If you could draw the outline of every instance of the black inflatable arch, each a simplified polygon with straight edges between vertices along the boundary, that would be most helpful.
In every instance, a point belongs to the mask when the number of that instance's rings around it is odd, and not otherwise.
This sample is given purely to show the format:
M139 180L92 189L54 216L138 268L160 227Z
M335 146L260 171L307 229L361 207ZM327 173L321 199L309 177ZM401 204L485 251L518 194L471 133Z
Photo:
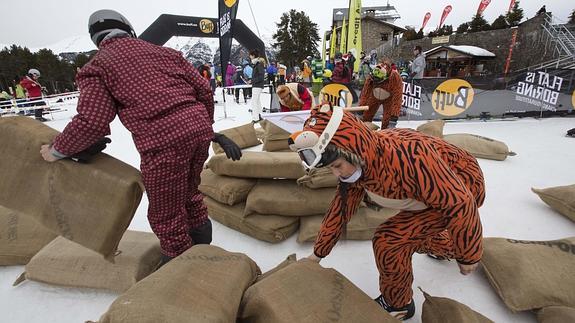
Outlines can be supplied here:
M139 38L154 44L162 46L173 36L219 38L218 20L214 18L205 18L197 17L162 14L139 36ZM233 24L233 38L249 50L254 49L258 49L261 53L265 53L265 45L262 40L251 31L240 19L236 19ZM220 49L220 55L225 56L224 52L228 52L228 61L230 49Z

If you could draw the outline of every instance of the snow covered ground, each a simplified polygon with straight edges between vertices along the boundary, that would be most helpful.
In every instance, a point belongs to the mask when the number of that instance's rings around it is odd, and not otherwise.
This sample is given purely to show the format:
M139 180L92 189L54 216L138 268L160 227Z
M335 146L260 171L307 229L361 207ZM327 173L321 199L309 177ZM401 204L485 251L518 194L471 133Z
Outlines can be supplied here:
M575 235L575 224L547 207L530 189L575 184L575 139L564 137L566 130L575 127L575 118L554 118L541 120L528 119L515 121L471 122L448 123L445 127L445 133L474 133L503 141L519 155L502 161L479 160L485 176L487 188L487 198L480 212L486 237L503 237L530 240L551 240ZM27 281L16 287L12 287L12 282L25 270L22 266L0 268L0 307L2 314L2 322L81 322L98 319L119 294L86 289L63 288ZM455 262L438 262L422 255L415 255L413 261L415 276L414 284L417 313L409 322L420 322L423 296L417 289L418 285L431 295L452 298L466 304L496 322L535 322L535 315L528 312L514 314L507 309L491 287L482 270L468 277L460 275ZM230 251L245 253L257 262L263 271L267 271L293 252L300 258L309 255L312 250L312 244L298 244L294 236L280 244L271 244L259 241L214 222L214 244ZM378 297L378 277L370 241L340 241L329 256L321 262L324 267L332 267L342 273L370 296ZM129 134L116 118L112 125L112 144L107 148L106 153L139 168L139 158ZM215 131L250 122L249 104L235 104L229 95L226 110L228 118L224 119L221 91L217 91L217 98L221 104L216 107ZM147 200L145 195L129 228L133 230L151 231L146 218ZM67 112L53 114L54 120L46 124L59 130L63 129L75 112L75 105L70 104ZM417 121L399 121L399 127L415 128L423 122ZM261 101L266 107L270 96L264 95Z

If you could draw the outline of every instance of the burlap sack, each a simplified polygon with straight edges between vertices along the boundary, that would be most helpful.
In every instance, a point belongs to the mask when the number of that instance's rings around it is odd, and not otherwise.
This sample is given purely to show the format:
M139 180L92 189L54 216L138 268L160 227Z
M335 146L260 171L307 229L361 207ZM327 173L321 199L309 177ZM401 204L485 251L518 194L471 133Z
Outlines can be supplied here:
M246 201L245 216L253 213L266 214L270 214L286 216L297 216L297 217L321 214L326 212L336 192L336 188L311 189L297 185L296 181L290 180L259 180L250 192Z
M283 152L291 152L291 149L289 148L288 141L287 139L281 139L279 140L264 140L264 143L262 149L263 151L272 152L280 151Z
M345 235L342 235L340 239L355 240L371 240L378 226L399 212L398 210L383 208L378 211L365 207L361 207L347 224L347 229ZM301 243L306 242L311 242L315 241L318 233L324 216L322 215L315 215L317 216L304 217L300 219L300 227L297 239L297 241Z
M97 253L81 246L62 237L58 237L34 256L26 266L25 279L56 285L74 287L103 289L121 292L128 290L133 285L153 272L160 262L161 252L159 241L153 233L132 231L126 231L119 245L113 264L105 260Z
M259 123L264 130L264 139L267 140L281 140L285 139L287 143L287 139L292 135L287 131L277 126L273 123L269 121L265 120Z
M208 167L215 173L219 175L223 175L246 178L284 178L295 179L299 178L305 174L304 169L302 165L301 160L297 154L293 152L258 152L244 151L241 160L237 161L233 161L229 159L223 154L219 154L212 157L208 163Z
M291 254L283 261L275 267L259 276L256 280L256 283L260 281L269 277L278 271L296 262L297 262L297 258L295 254Z
M246 148L256 146L261 144L256 135L256 132L252 123L251 123L240 126L219 131L219 133L223 134L233 141L241 148ZM212 143L212 147L215 154L225 153L224 152L220 145L216 143Z
M183 254L169 262L154 273L136 284L114 302L100 320L101 323L114 322L136 322L140 323L177 322L235 322L243 293L255 280L259 273L259 269L256 264L244 254L228 252L218 247L207 245L195 245Z
M204 194L212 198L221 203L232 205L246 201L248 194L257 181L253 179L248 179L216 175L211 169L204 169L201 174L201 182L198 189Z
M27 117L12 117L0 119L0 187L0 204L34 218L48 229L99 253L108 259L112 258L120 240L127 228L140 202L143 188L139 171L131 166L105 154L98 154L90 164L81 164L68 160L63 160L52 163L45 162L39 153L41 145L50 143L58 132L42 123Z
M500 141L489 138L471 134L451 134L442 136L444 140L468 152L477 158L481 158L501 161L505 160L508 156L512 156L517 155L513 152L510 152L506 144Z
M55 239L57 235L51 231L46 229L41 225L32 219L0 205L0 266L20 265L24 265L41 249L51 241Z
M285 240L296 232L299 226L299 219L295 217L287 217L275 215L264 215L254 214L244 217L244 212L245 204L239 204L232 206L219 203L207 196L204 201L208 208L208 214L213 219L228 227L257 239L273 243L276 243Z
M530 310L554 305L561 306L575 307L575 277L573 269L575 265L575 237L552 241L526 241L498 238L484 238L484 254L481 262L488 278L495 290L511 310L516 311Z
M544 189L538 189L532 188L532 191L538 195L543 201L553 209L558 212L567 217L573 221L575 221L575 185L552 187Z
M263 128L259 127L257 128L255 128L256 136L259 140L263 142L263 141L265 134L265 130Z
M423 292L425 299L422 309L422 323L463 323L461 322L470 323L494 323L491 320L479 313L473 310L466 305L451 299L442 297L434 297L424 292Z
M434 120L423 124L416 128L416 130L435 137L443 138L444 137L443 132L445 121L443 120Z
M284 323L296 322L301 323L332 322L400 322L392 317L367 295L337 271L330 268L324 268L312 261L306 260L301 260L295 263L291 264L249 287L244 294L240 307L239 322L248 323Z
M560 323L575 322L575 308L567 307L556 306L547 307L543 308L537 312L537 321L540 323Z
M368 127L370 129L376 131L380 129L380 126L377 125L372 122L364 121L364 122Z
M297 183L311 189L315 189L331 187L336 187L339 182L338 178L334 175L328 167L324 167L322 168L314 168L308 171L307 174L301 177L297 181Z

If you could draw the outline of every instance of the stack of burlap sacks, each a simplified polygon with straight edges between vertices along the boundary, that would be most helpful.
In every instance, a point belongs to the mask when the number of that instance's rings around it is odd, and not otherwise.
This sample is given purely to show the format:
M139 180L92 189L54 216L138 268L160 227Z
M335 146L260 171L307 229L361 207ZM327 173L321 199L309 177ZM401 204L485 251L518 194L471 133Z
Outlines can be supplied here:
M51 142L58 132L35 120L24 117L13 117L0 119L0 169L1 175L0 192L0 265L26 265L25 273L15 283L28 279L62 286L85 287L124 291L152 272L161 258L159 242L153 233L126 231L138 206L143 193L140 172L134 168L105 154L98 154L90 164L80 164L66 160L55 163L44 162L39 153L40 146Z
M298 242L307 242L315 240L325 213L328 209L335 194L338 180L328 169L316 169L306 173L297 154L290 151L287 143L289 133L270 123L262 124L264 130L263 139L265 149L279 149L283 151L265 151L261 152L244 151L240 161L232 161L226 158L225 154L217 153L209 161L201 176L200 190L206 195L205 201L210 217L227 226L261 240L272 242L283 241L299 229ZM388 209L374 210L362 206L347 226L347 231L344 238L356 240L370 240L377 227L398 211ZM238 143L243 148L247 148L246 143L256 143L257 139L256 132L251 124L227 130L225 134Z

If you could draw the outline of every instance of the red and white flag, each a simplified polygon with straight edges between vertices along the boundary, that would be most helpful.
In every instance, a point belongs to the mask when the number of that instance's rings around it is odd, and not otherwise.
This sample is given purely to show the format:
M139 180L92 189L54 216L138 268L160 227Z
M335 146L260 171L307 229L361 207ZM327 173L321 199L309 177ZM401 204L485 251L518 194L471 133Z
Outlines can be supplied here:
M515 2L515 0L511 0L510 5L508 11L509 12L511 12L514 6Z
M444 8L442 16L440 21L439 28L441 28L447 17L452 10L452 6L450 5L449 5Z
M481 0L480 4L477 11L477 15L482 15L487 6L490 4L491 0Z
M430 12L427 12L424 17L423 23L421 29L424 29L429 20L430 20L431 14Z

